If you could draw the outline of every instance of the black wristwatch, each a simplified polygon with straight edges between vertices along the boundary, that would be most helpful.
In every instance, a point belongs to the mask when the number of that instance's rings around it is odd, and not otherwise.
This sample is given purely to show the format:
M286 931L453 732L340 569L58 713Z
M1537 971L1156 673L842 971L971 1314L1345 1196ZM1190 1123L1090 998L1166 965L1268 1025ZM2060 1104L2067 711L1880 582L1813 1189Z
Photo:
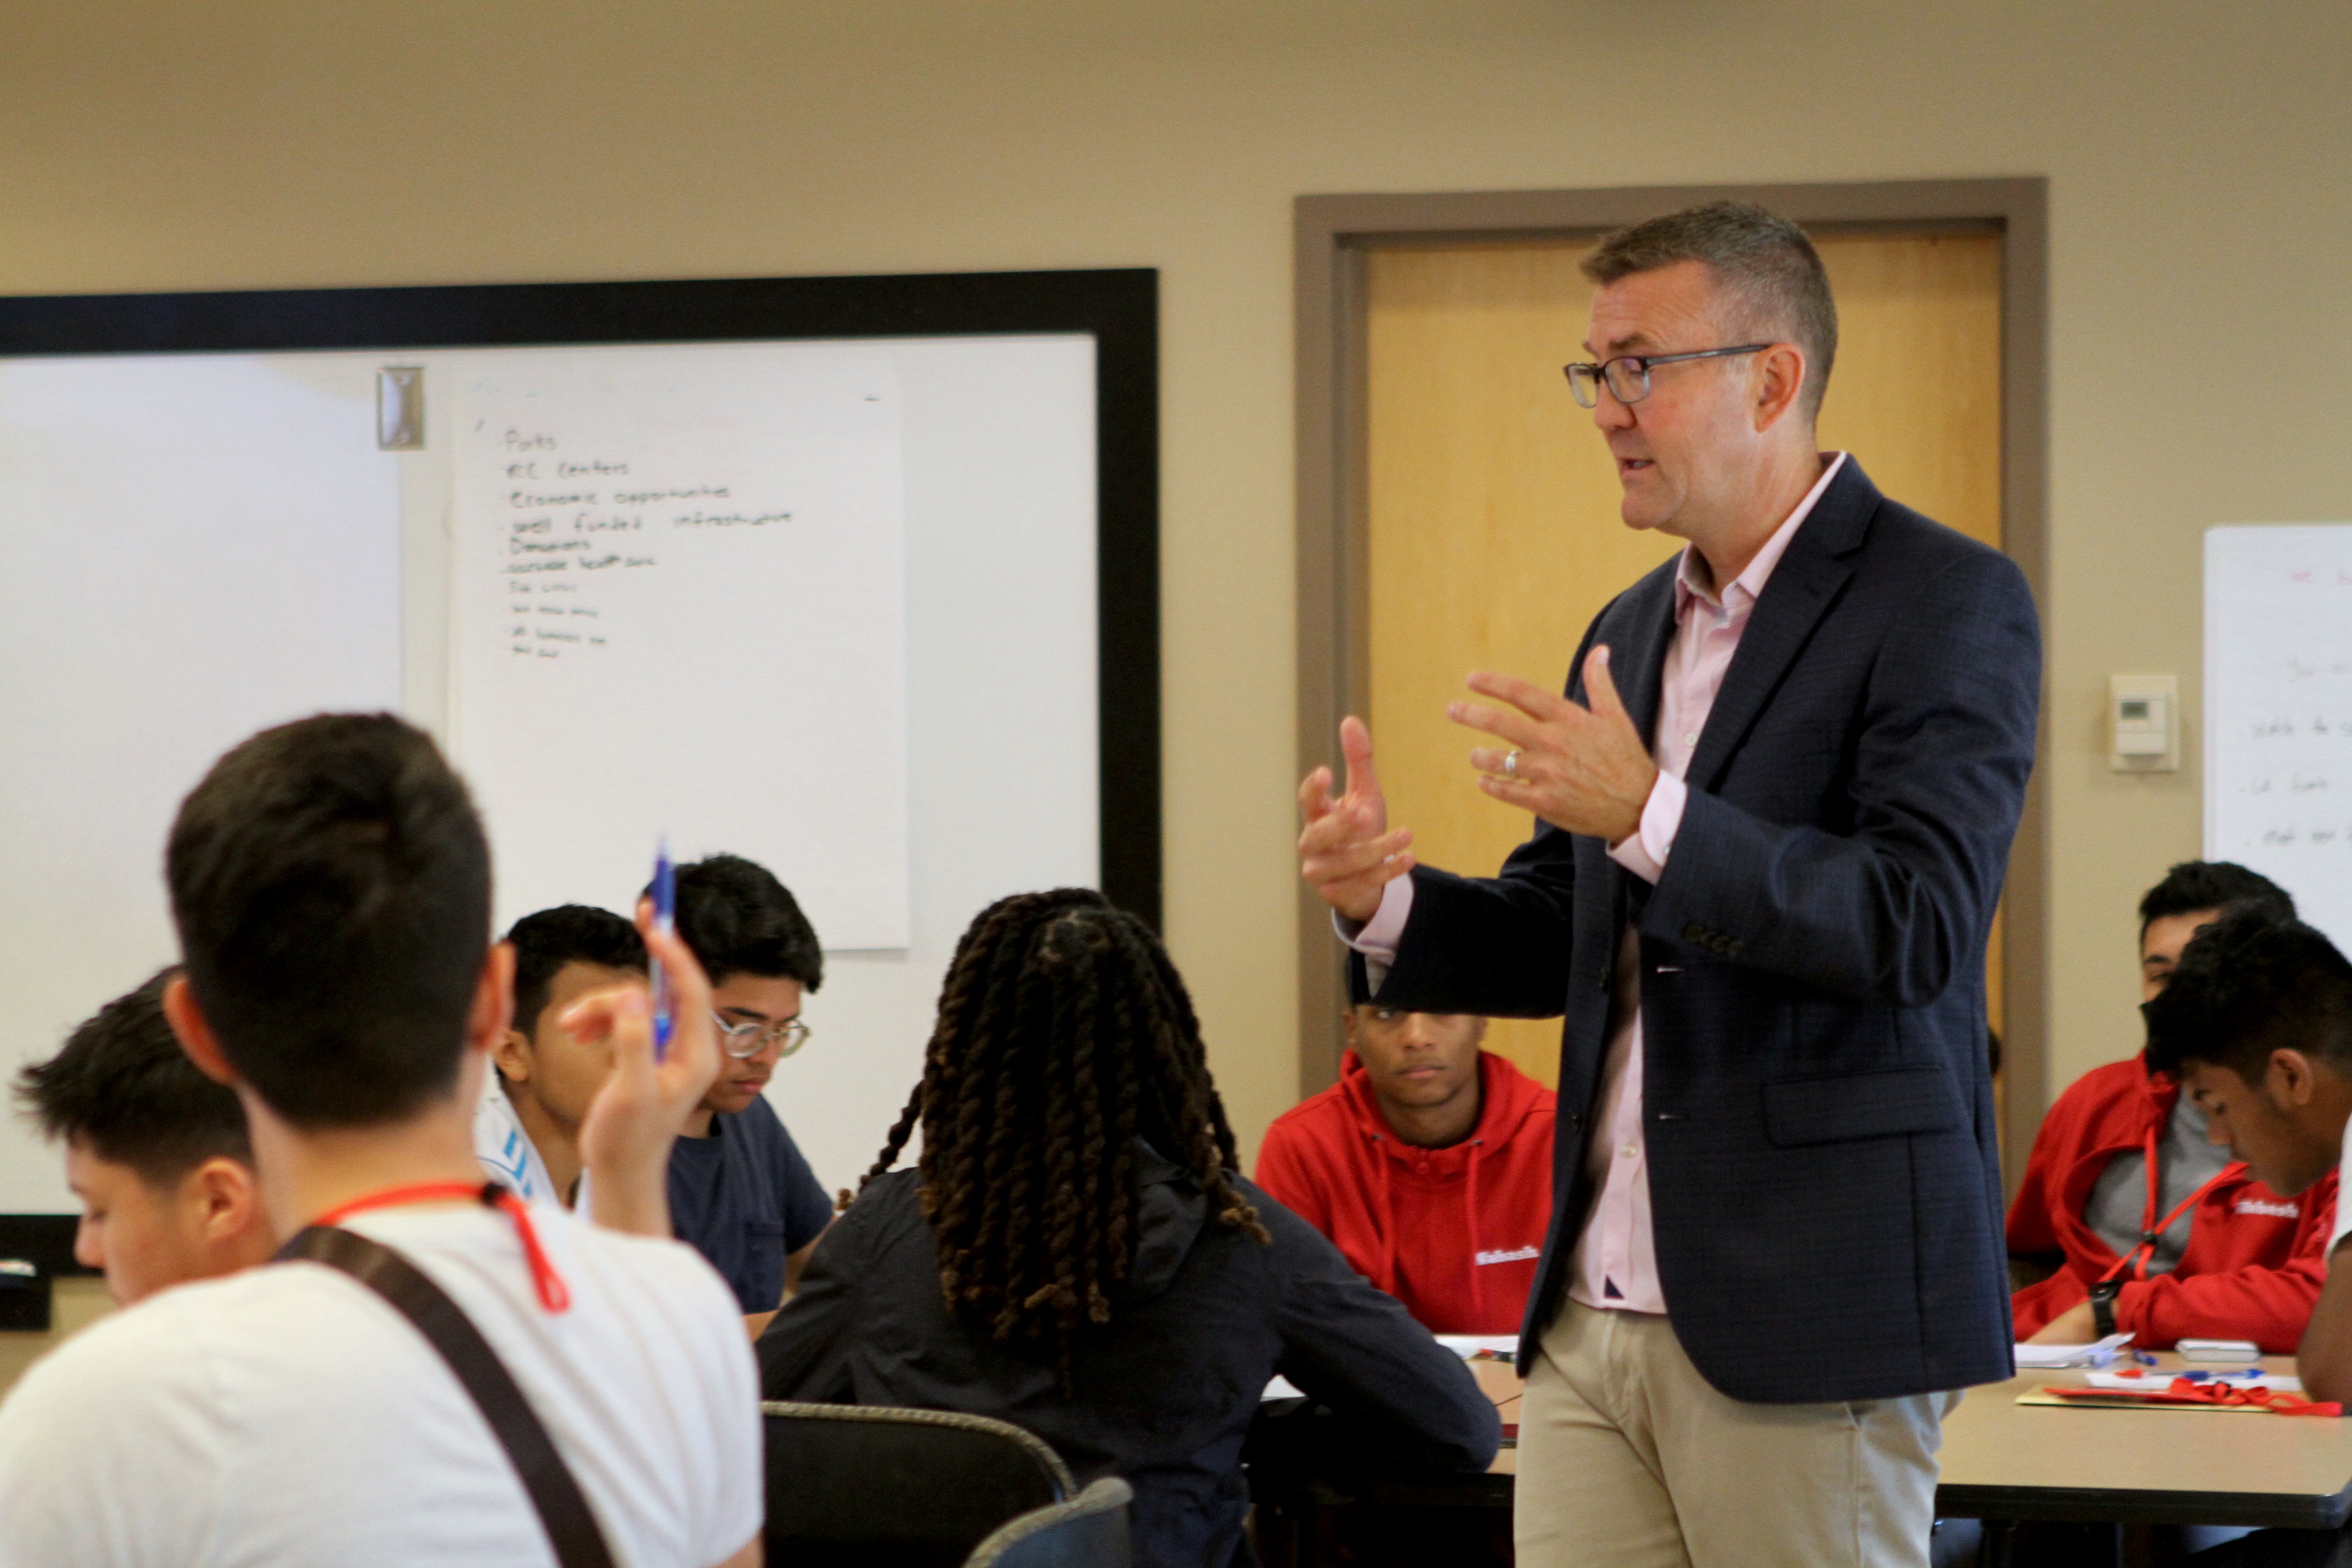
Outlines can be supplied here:
M2099 1339L2104 1339L2116 1332L2114 1304L2122 1288L2122 1281L2110 1279L2094 1284L2090 1289L2088 1298L2093 1308L2095 1333Z

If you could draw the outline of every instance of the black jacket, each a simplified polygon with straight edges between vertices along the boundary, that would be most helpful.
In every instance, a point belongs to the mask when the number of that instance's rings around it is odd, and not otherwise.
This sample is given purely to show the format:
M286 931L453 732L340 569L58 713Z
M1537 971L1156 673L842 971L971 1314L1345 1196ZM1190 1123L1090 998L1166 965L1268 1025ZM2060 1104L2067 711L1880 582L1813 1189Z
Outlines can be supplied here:
M1073 1352L1074 1399L1061 1394L1050 1350L1029 1342L998 1343L985 1328L950 1315L944 1304L929 1226L919 1208L916 1173L898 1171L873 1184L819 1241L794 1297L757 1343L765 1398L953 1409L1005 1419L1036 1433L1062 1453L1081 1482L1113 1472L1132 1483L1138 1568L1213 1568L1252 1560L1243 1532L1248 1497L1240 1469L1242 1442L1268 1381L1278 1372L1327 1405L1393 1430L1396 1444L1444 1468L1484 1469L1498 1448L1499 1419L1465 1365L1389 1298L1362 1280L1325 1237L1246 1182L1238 1184L1274 1238L1269 1247L1209 1220L1205 1197L1186 1173L1153 1154L1140 1170L1137 1254L1108 1324L1083 1331Z
M1700 1373L1732 1398L1768 1404L1865 1400L1962 1387L2010 1376L2011 1331L2003 1257L2001 1188L1985 1045L1984 951L2034 756L2040 678L2039 621L2021 574L2003 556L1884 498L1850 458L1795 534L1754 608L1685 773L1690 793L1670 858L1655 888L1613 864L1601 841L1541 826L1491 879L1415 868L1412 912L1377 1001L1403 1010L1565 1018L1559 1089L1553 1217L1519 1352L1525 1369L1564 1291L1570 1258L1594 1197L1583 1158L1602 1082L1614 961L1626 926L1639 933L1648 1182L1660 1280L1677 1337ZM1605 607L1578 650L1569 693L1580 700L1585 650L1605 643L1630 716L1646 737L1654 727L1675 616L1673 558Z

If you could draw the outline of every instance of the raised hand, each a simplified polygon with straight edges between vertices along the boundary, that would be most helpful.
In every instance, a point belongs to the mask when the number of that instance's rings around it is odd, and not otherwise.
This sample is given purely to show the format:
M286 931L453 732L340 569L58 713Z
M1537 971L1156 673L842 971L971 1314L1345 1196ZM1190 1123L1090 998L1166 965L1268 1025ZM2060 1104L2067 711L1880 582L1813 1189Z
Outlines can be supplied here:
M1469 754L1485 793L1569 832L1598 837L1612 847L1637 831L1658 770L1619 697L1609 669L1609 648L1601 645L1588 655L1584 673L1589 709L1541 687L1507 676L1476 672L1466 682L1472 690L1510 705L1507 709L1458 700L1448 706L1448 716L1455 721L1502 739L1509 750L1478 747ZM1507 777L1504 771L1511 751L1517 754Z
M672 1234L667 1201L667 1170L672 1143L719 1071L720 1061L707 978L689 949L676 935L655 931L649 904L640 903L637 928L672 983L675 1005L673 1032L662 1060L655 1060L651 998L643 984L611 988L584 995L561 1016L558 1023L583 1043L609 1043L613 1053L613 1068L582 1121L580 1148L588 1173L592 1219L608 1228L667 1238Z
M1334 801L1331 793L1334 778L1328 767L1318 767L1301 783L1299 796L1304 828L1297 844L1303 878L1326 902L1346 918L1361 923L1378 910L1385 884L1412 868L1410 829L1389 830L1385 800L1376 774L1368 731L1360 720L1350 716L1342 721L1339 735L1347 769L1346 792Z

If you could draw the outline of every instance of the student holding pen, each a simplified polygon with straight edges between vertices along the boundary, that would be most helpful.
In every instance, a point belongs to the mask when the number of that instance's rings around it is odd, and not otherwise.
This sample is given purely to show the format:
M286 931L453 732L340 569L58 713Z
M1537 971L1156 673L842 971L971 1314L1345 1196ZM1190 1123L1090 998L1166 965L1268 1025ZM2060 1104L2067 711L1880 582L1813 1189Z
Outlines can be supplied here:
M597 1226L485 1184L470 1137L471 1115L509 1010L510 951L490 942L488 846L466 789L425 734L390 715L323 715L262 732L224 756L182 805L169 841L166 875L186 966L161 1000L189 1058L244 1104L271 1226L305 1248L292 1260L163 1291L78 1335L28 1371L0 1407L0 1563L152 1568L225 1561L467 1568L548 1562L555 1519L570 1517L635 1568L751 1568L760 1561L761 1444L754 1370L731 1296L701 1258L670 1240L663 1173L669 1142L719 1071L707 985L682 943L653 938L679 990L678 1032L656 1066L646 993L631 986L583 996L567 1016L575 1032L607 1043L614 1066L581 1127L602 1219ZM519 1390L551 1461L520 1472L456 1369L383 1285L404 1268L452 1304ZM578 1514L556 1510L523 1476L569 1476ZM394 1273L356 1274L323 1259L358 1256Z

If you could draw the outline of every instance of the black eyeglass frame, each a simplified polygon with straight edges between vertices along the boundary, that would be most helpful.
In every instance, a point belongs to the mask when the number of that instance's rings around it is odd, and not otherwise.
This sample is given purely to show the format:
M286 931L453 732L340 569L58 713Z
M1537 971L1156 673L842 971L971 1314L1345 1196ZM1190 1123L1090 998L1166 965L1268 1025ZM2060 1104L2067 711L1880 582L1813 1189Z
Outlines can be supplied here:
M1776 346L1772 342L1660 355L1622 355L1597 363L1587 362L1571 363L1562 368L1575 400L1581 408L1598 407L1598 386L1605 384L1621 404L1630 405L1644 400L1651 395L1650 369L1654 366L1689 361L1740 355L1761 352ZM1640 375L1639 391L1629 397L1617 385L1612 367L1622 364L1632 365ZM1578 377L1579 371L1589 373L1593 392L1589 400Z

